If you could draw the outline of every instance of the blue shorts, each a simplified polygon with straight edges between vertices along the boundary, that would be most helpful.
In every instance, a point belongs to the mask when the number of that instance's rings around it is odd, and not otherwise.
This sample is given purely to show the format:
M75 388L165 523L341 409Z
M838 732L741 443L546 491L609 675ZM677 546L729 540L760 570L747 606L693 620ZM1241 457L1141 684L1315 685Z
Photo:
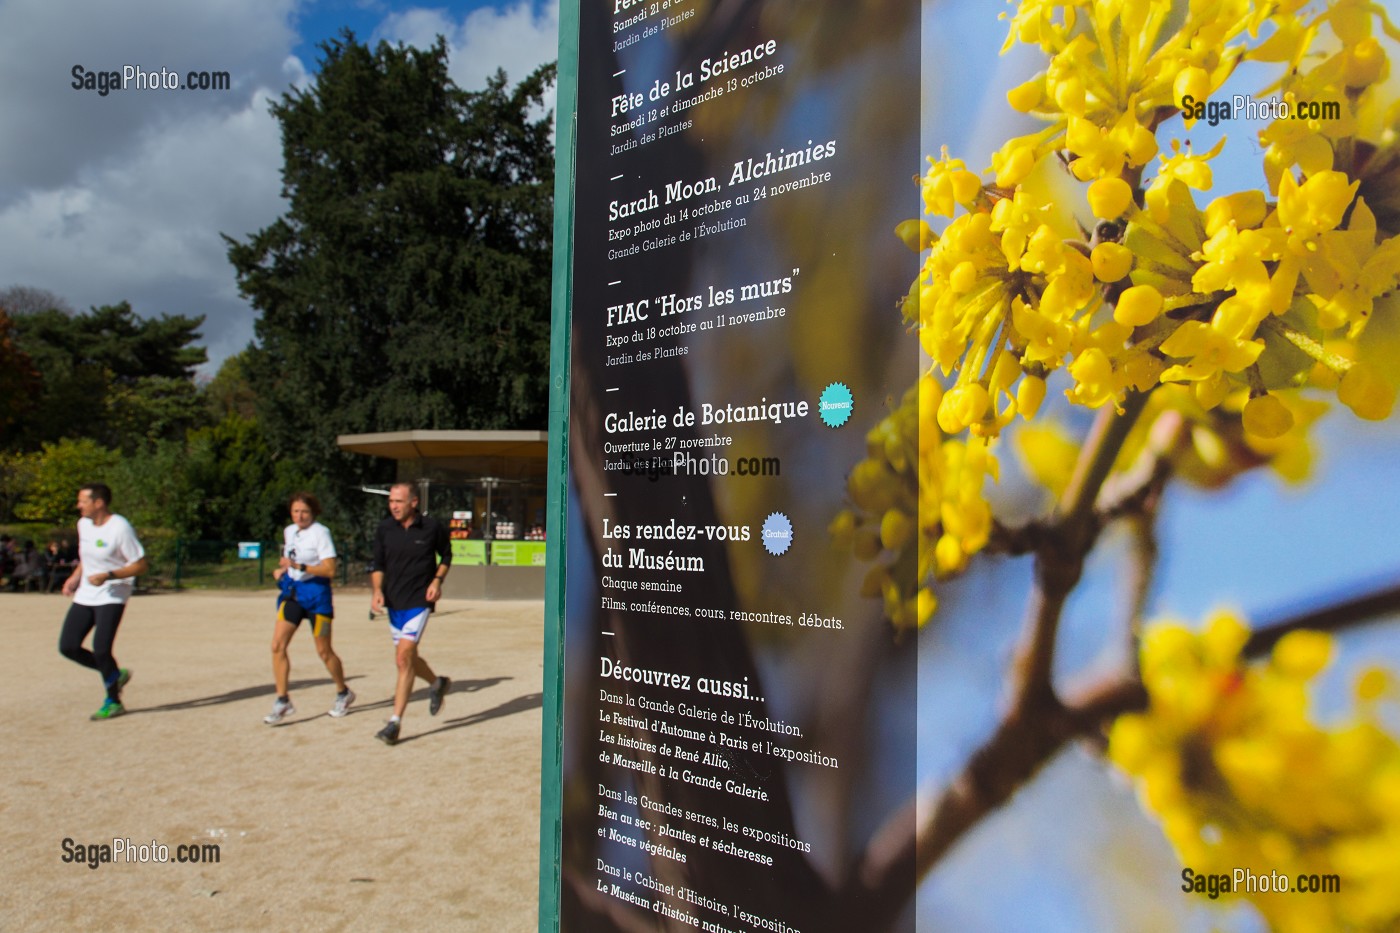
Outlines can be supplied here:
M425 607L408 609L387 609L391 630L392 641L396 644L402 639L417 643L421 638L426 626L431 610Z
M278 618L297 626L303 618L312 619L312 633L318 638L329 634L329 627L334 614L330 582L313 583L304 580L300 583L293 582L287 574L279 580L279 594L277 600ZM300 606L301 612L288 612L287 599L294 596L296 605Z

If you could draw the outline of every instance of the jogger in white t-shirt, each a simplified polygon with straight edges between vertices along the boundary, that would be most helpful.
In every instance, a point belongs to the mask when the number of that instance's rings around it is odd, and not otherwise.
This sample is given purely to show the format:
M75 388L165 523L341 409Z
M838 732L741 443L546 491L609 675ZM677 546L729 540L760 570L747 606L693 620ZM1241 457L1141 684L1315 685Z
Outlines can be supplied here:
M63 587L63 594L75 598L64 621L59 641L61 655L100 673L107 694L103 706L89 718L96 720L108 719L126 712L121 703L121 691L130 678L130 670L118 667L113 654L114 640L136 577L147 572L149 566L141 543L126 518L110 511L111 491L105 484L93 483L81 487L77 495L79 551L79 562ZM94 632L91 651L82 646L88 632Z

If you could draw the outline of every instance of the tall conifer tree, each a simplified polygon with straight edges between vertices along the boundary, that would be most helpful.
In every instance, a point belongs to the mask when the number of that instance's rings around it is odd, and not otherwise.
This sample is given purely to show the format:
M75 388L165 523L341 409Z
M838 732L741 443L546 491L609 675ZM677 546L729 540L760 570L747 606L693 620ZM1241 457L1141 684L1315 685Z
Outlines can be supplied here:
M456 429L543 428L546 422L553 158L551 119L541 105L555 68L545 65L512 90L499 72L482 91L465 92L450 80L445 42L426 50L382 43L372 50L348 32L321 45L324 55L314 84L285 94L271 109L283 128L285 215L244 241L227 240L241 290L260 312L248 375L258 390L260 416L278 450L296 454L347 489L383 476L367 458L340 454L334 443L338 434L423 428Z

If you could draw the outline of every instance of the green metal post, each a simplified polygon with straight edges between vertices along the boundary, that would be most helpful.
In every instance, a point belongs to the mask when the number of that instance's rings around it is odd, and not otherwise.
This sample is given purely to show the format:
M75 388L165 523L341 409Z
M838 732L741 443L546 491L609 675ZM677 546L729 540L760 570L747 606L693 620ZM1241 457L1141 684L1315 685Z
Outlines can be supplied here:
M572 295L575 147L579 53L580 0L561 0L556 115L556 160L551 337L551 369L547 491L546 586L543 679L539 898L538 930L545 933L559 930L562 814L562 718L564 679L564 627L568 462L569 368Z

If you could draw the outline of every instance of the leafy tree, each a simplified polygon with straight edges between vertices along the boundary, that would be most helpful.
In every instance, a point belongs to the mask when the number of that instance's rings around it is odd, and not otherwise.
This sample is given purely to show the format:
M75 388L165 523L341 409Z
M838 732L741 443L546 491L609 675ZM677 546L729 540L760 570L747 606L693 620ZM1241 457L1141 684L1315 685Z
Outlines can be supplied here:
M5 431L27 411L33 406L34 394L40 384L40 376L31 358L16 345L13 335L14 326L4 307L0 305L0 431Z
M300 460L275 456L255 419L231 413L215 424L190 430L182 439L154 441L122 459L112 475L111 484L122 489L122 512L140 528L162 528L181 538L210 540L269 539L285 522L287 501L292 492L321 485L308 475Z
M195 519L199 537L223 539L270 538L286 523L288 498L296 490L320 486L309 474L299 459L275 456L259 424L255 419L231 413L216 424L190 432L187 447L189 485L198 492Z
M512 428L544 426L546 415L553 155L549 116L539 114L543 93L554 77L553 65L541 68L511 91L500 73L481 92L464 92L449 79L445 42L424 50L380 43L373 51L346 32L321 46L324 54L314 86L288 92L270 108L282 126L287 214L243 242L227 239L242 293L262 312L255 329L261 344L247 356L248 374L258 388L259 412L276 451L303 456L311 467L346 485L387 478L384 465L339 452L337 434L416 428Z
M108 424L113 437L127 447L140 439L155 441L165 438L177 438L207 419L197 388L191 380L149 375L129 384L118 383L108 391Z
M93 341L92 358L103 363L119 381L132 381L143 377L192 378L195 368L207 360L205 348L190 345L201 336L197 329L204 321L203 316L197 317L162 315L158 318L136 319L128 301L114 305L98 307L83 317L86 333Z
M9 521L14 515L14 508L28 490L33 480L35 455L0 450L0 521Z
M213 378L203 387L202 394L209 411L215 421L219 421L232 413L252 419L256 412L257 389L249 377L250 358L254 351L249 348L226 358Z
M187 428L203 422L205 416L192 382L193 370L207 358L204 348L195 345L203 317L169 316L137 319L128 302L94 308L86 314L72 315L55 308L15 317L16 346L32 359L43 380L34 404L16 422L12 433L7 432L6 445L14 449L37 450L42 444L64 438L87 437L131 453L143 440L155 437L181 437Z
M163 440L145 444L133 454L123 457L111 476L110 483L120 501L118 510L145 535L154 529L162 529L171 537L202 538L198 528L199 492L191 480L190 460L186 440L182 438L178 440Z
M105 482L121 459L118 452L103 446L90 438L79 438L44 444L42 451L27 456L32 465L32 475L22 499L13 510L21 520L59 524L70 522L75 516L75 497L80 486L92 482Z

